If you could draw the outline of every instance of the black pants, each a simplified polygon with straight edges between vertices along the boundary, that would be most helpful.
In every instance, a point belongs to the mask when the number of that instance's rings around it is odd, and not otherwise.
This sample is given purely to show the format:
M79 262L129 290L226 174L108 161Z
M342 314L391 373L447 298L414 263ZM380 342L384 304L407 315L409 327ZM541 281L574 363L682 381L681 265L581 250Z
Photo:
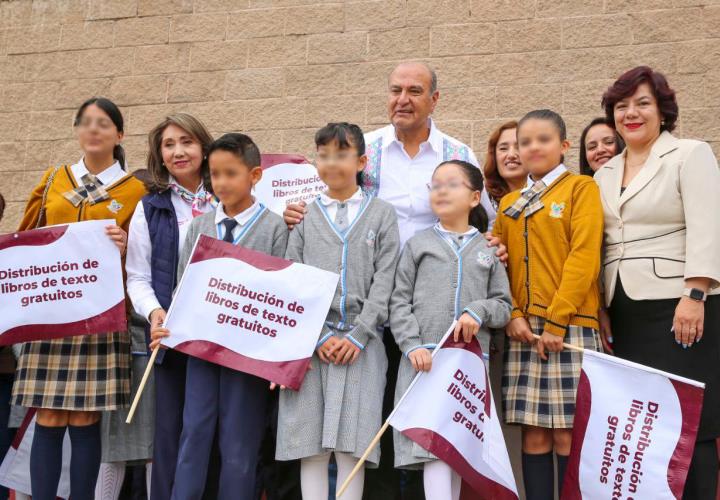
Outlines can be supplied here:
M281 461L275 460L278 411L279 389L269 395L267 426L265 430L265 435L261 447L257 473L257 496L258 500L262 499L264 493L267 500L302 500L300 485L300 460Z
M388 429L382 437L380 442L381 450L381 457L378 469L366 469L363 500L424 500L424 489L421 471L402 471L394 468L394 454L392 429ZM383 403L383 421L388 417L394 406L394 396L400 359L402 355L390 331L387 327L384 332L383 340L388 360L387 380Z
M716 500L718 493L718 470L720 466L718 455L717 442L714 440L696 442L695 448L688 474L683 494L683 500Z

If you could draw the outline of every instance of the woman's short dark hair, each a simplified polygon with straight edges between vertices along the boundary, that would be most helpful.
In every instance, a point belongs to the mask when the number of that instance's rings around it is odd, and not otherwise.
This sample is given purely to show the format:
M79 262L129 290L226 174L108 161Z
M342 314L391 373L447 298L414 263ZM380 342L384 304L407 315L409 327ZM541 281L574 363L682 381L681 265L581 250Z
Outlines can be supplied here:
M86 109L91 105L95 105L105 113L111 120L120 133L124 133L124 120L121 112L117 105L107 98L101 97L92 97L84 102L77 110L74 121L74 126L79 126ZM118 144L114 147L113 154L114 158L125 171L126 168L126 158L124 150L122 146Z
M363 131L358 125L346 122L331 122L317 131L315 135L315 141L316 147L324 146L337 140L338 149L348 149L354 147L359 157L365 155L365 144ZM356 176L356 181L358 185L362 185L362 173L358 172Z
M648 83L656 99L662 119L660 130L672 132L675 128L679 112L675 91L670 87L666 78L662 73L658 72L647 66L638 66L622 74L607 90L603 95L602 102L608 122L615 128L614 113L615 105L620 101L633 95L642 83Z
M591 128L597 125L605 125L609 127L614 131L616 148L616 154L619 154L625 147L625 143L615 129L612 123L609 123L605 117L597 117L590 122L581 133L580 139L579 162L579 167L580 173L585 175L594 176L594 172L587 161L587 153L585 143L586 137Z

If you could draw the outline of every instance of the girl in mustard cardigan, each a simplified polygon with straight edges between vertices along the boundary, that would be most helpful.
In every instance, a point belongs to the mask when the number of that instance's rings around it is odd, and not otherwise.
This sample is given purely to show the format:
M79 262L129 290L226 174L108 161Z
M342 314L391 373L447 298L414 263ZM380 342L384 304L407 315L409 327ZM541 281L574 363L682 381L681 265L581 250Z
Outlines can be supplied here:
M596 282L600 266L600 255L603 230L603 215L598 187L590 177L572 174L562 163L569 147L564 120L551 110L535 110L522 117L517 130L520 159L530 174L525 188L507 195L501 200L494 232L509 249L508 270L513 300L512 318L506 329L510 342L506 352L503 379L503 404L507 423L522 425L522 461L525 489L529 500L554 499L554 479L553 450L557 456L557 480L561 489L570 448L576 394L582 359L580 352L563 349L563 342L593 350L600 350L598 314L599 297Z

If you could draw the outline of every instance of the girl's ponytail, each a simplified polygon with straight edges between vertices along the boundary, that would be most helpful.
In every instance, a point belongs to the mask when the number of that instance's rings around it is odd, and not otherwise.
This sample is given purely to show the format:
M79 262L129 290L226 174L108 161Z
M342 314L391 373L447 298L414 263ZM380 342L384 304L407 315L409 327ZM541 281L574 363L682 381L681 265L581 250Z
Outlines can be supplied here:
M469 225L476 227L481 233L485 233L487 231L489 224L489 218L487 213L485 209L482 205L483 204L479 204L471 210L469 214Z
M113 156L115 160L117 160L123 170L127 170L126 161L126 157L124 149L122 145L119 144L114 147L113 152Z

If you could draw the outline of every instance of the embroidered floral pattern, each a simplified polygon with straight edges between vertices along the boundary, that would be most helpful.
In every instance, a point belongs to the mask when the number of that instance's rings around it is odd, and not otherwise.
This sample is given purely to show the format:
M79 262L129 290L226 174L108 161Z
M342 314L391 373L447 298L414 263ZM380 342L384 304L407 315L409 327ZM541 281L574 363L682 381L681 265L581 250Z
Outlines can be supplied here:
M462 144L455 143L447 138L443 138L443 161L454 160L458 160L469 161L469 151L468 147Z
M364 193L369 196L376 196L379 189L381 163L382 159L382 136L366 146L366 154L368 158L368 162L366 167L362 174L362 183L361 187Z

